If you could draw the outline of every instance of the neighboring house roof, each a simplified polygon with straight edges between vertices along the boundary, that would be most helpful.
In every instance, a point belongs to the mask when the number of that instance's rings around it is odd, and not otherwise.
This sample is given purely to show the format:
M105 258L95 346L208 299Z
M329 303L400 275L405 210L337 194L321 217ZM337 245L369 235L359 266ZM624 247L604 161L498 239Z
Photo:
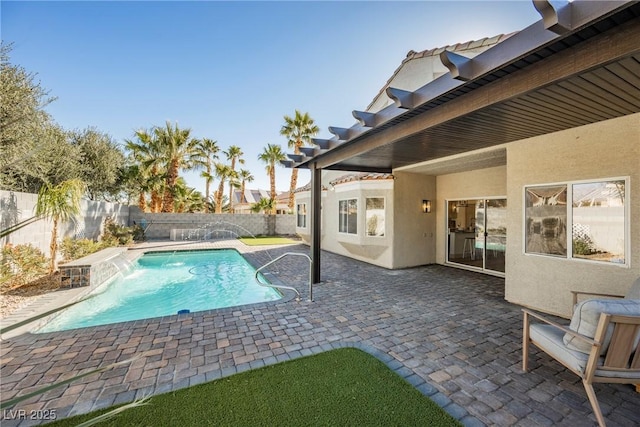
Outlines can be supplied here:
M394 179L393 175L389 173L354 173L352 174L348 174L341 176L330 182L331 185L334 186L340 184L354 181L377 180L381 180Z
M410 50L399 66L380 90L365 110L370 111L371 109L381 96L386 97L386 90L393 82L408 62L421 58L434 57L440 62L439 55L445 50L461 54L467 51L472 51L477 54L505 40L517 32L513 32L508 34L501 34L491 37L486 37L478 40L474 40L441 47L433 48L417 52L413 50ZM427 80L415 83L416 88L421 86L427 83Z
M278 203L283 203L288 204L289 194L289 193L290 192L286 191L278 194L277 193L276 200Z
M266 190L258 189L245 189L244 194L244 199L242 203L246 203L251 204L257 203L262 198L270 198L270 191ZM232 197L234 204L240 204L240 195L241 193L239 189L233 189ZM279 192L276 198L280 202L282 194L287 194L287 198L289 193L285 193Z
M296 188L294 191L294 193L304 192L307 191L311 191L311 182L310 182L305 185L301 187ZM328 188L325 186L323 184L321 190L325 192Z

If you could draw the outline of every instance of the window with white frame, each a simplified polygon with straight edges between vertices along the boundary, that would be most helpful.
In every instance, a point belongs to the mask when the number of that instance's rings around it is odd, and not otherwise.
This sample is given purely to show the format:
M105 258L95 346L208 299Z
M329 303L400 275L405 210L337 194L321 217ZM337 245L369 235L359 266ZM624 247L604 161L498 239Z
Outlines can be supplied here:
M357 199L350 199L346 200L339 200L339 232L342 233L353 234L357 234Z
M628 180L624 178L607 179L525 187L525 252L529 253L547 255L609 263L626 264L628 259L628 233L627 202Z
M307 211L305 203L299 203L301 204L297 204L297 227L302 228L306 228Z
M382 197L367 197L365 205L366 235L369 236L377 236L381 237L385 235L385 199Z
M572 256L576 258L624 264L626 257L626 234L625 195L626 181L621 179L594 182L576 183L572 185Z

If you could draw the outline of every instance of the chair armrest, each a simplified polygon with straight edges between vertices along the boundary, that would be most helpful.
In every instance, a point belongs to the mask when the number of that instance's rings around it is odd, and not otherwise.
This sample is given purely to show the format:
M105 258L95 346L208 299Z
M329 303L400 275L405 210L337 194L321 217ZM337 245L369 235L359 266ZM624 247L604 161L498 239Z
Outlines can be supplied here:
M526 309L521 309L525 314L535 318L540 321L555 327L570 335L579 339L593 346L596 345L600 345L596 341L591 338L576 332L558 323L544 317L530 310ZM528 329L529 325L525 323L524 327Z
M573 302L572 307L576 305L578 301L578 295L600 296L604 297L619 298L624 298L624 296L623 295L619 295L600 293L593 292L579 291L569 291L572 293L573 297Z

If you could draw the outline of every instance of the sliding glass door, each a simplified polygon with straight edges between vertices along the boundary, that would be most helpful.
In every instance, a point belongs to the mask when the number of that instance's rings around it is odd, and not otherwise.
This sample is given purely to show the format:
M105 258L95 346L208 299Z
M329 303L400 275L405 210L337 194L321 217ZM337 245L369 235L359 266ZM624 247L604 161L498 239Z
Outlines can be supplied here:
M486 199L454 200L448 201L448 217L447 262L503 274L505 270L505 260L507 229L506 224L506 214L507 202L505 198L499 199Z

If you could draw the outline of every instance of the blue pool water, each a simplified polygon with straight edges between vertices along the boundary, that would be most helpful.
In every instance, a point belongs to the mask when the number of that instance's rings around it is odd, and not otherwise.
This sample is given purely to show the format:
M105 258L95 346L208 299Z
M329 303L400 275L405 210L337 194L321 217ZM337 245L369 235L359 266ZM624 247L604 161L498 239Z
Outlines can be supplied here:
M147 253L137 260L130 272L97 289L95 296L63 311L36 332L49 332L178 314L182 309L192 312L281 299L281 294L274 289L259 286L255 281L255 270L236 250L211 250L201 251L166 253Z

